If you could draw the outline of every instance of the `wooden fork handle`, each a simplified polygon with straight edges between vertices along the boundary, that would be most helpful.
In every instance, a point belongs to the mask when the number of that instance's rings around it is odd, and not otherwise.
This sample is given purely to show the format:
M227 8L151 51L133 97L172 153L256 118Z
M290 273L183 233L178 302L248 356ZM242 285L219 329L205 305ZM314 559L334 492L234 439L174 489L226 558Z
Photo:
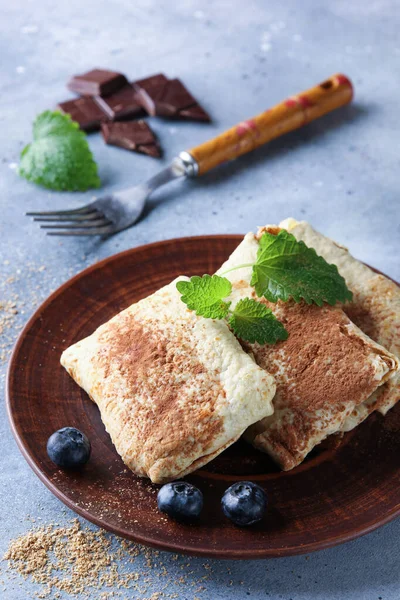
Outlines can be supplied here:
M216 137L189 150L188 152L198 165L197 175L202 175L220 164L238 157L255 149L271 140L296 129L350 102L353 96L353 87L351 82L345 75L336 74L320 84L306 91L291 97L253 118L240 123Z

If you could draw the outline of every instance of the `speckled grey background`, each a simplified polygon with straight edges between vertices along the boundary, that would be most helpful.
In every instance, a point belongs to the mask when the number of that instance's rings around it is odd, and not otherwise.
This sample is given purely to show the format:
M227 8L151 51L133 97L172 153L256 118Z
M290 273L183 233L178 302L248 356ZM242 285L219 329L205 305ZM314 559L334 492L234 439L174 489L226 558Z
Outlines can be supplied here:
M140 244L182 235L246 232L257 225L291 216L308 219L318 228L349 246L355 255L400 280L399 247L399 136L400 4L395 0L272 1L258 0L178 0L168 2L153 0L71 0L61 3L48 0L0 0L0 92L0 263L1 269L0 300L15 302L18 315L11 315L2 334L1 345L11 346L21 326L42 299L70 276L100 258ZM152 174L178 152L205 139L338 71L346 72L355 82L356 103L198 181L174 184L155 195L139 225L107 241L49 238L23 215L24 211L80 205L85 195L50 193L18 178L15 169L21 147L31 139L31 123L36 114L71 96L64 86L70 75L96 66L117 69L136 79L158 71L181 78L213 116L213 125L153 121L166 154L162 162L104 145L98 134L90 135L90 143L99 165L104 192L130 185ZM137 564L148 576L147 594L129 593L129 598L147 597L166 584L183 599L260 598L291 600L398 600L400 596L400 520L356 541L309 556L257 562L212 562L203 591L195 592L196 581L204 575L203 559L175 561L164 555L169 575L163 580L139 556ZM73 516L35 477L15 446L2 405L0 424L0 553L4 553L10 539L32 527L31 519L67 523ZM40 588L4 572L0 576L1 599L25 600ZM175 584L185 568L187 584ZM0 365L3 386L5 366Z

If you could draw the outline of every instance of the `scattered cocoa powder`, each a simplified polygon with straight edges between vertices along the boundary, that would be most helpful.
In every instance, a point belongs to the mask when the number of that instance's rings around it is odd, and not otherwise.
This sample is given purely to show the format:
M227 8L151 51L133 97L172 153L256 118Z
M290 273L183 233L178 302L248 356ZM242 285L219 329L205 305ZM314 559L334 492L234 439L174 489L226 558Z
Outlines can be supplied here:
M19 269L11 271L12 266L9 260L3 261L4 271L4 277L0 282L0 365L6 362L19 331L23 326L26 319L25 313L31 314L38 304L43 300L46 295L46 288L50 289L56 287L57 283L49 280L49 276L44 265L38 265L29 262L25 263L23 270ZM21 286L23 290L23 300L17 291L21 291Z
M8 341L8 332L13 326L15 321L15 317L18 313L16 302L15 300L7 300L5 301L0 301L0 337L1 341L0 346L0 363L5 362L8 356L8 352L7 351L9 346Z
M170 590L172 586L184 586L186 595L188 586L193 587L194 599L200 600L199 595L205 590L204 583L209 577L213 569L208 562L202 565L203 573L198 574L191 570L193 558L162 553L116 537L100 529L93 529L80 523L79 519L74 519L65 526L51 524L33 529L11 541L2 561L8 561L8 576L19 575L37 584L36 598L62 598L64 594L86 598L99 598L99 600L120 599L127 600L132 598L132 591L139 600L176 600L182 595ZM168 564L177 562L172 572L180 568L184 573L174 577L169 574ZM152 592L151 588L156 582L161 591ZM154 570L155 578L150 577Z

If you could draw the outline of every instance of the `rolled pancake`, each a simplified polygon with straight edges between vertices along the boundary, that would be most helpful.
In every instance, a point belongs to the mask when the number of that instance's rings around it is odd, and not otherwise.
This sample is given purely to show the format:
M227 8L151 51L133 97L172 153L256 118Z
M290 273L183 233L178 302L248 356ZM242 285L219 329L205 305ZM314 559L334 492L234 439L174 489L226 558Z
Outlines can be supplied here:
M308 305L304 302L297 304L293 301L273 303L261 299L284 324L289 333L288 339L273 345L242 344L244 348L254 356L256 362L275 377L277 389L274 401L274 413L249 428L244 437L257 448L269 453L284 470L288 470L300 464L311 450L329 435L341 430L345 421L359 405L366 401L382 383L392 377L398 367L396 357L365 335L348 317L340 307ZM234 266L255 262L258 248L258 237L250 232L217 273L223 274ZM252 297L259 300L250 284L251 268L241 268L224 274L232 283L232 294L230 298L234 306L241 298ZM278 229L275 225L260 230L260 236L266 229L275 235Z
M307 245L312 247L330 263L336 264L340 272L345 279L348 287L353 293L353 302L344 304L343 309L353 322L372 339L400 358L400 289L398 285L386 277L375 272L352 256L347 249L316 231L305 221L299 222L294 219L290 218L282 222L279 226L289 231L299 240L303 240ZM400 371L390 379L360 406L356 407L352 414L347 418L343 426L344 432L352 429L365 419L370 413L377 410L384 415L400 400Z
M175 284L180 278L146 298L131 306L97 329L93 334L65 350L61 358L61 363L78 384L84 389L99 407L103 422L118 452L127 466L139 476L148 476L153 482L160 483L184 476L208 462L239 438L248 426L273 412L272 401L275 391L274 378L255 364L251 357L244 353L239 343L224 322L198 317L184 305Z

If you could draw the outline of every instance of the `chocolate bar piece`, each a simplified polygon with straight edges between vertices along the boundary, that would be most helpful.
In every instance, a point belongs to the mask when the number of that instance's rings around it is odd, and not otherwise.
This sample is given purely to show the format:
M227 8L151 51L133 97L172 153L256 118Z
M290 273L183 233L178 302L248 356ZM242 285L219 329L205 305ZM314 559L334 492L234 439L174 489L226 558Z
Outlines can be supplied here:
M128 84L104 99L100 96L94 97L94 100L107 116L110 120L121 120L133 118L145 115L144 111L141 105L139 105L135 97L135 92L133 88L130 84Z
M161 149L154 134L146 122L142 120L129 122L109 122L102 123L101 128L103 137L106 143L111 145L115 145L128 150L146 154L153 157L161 157Z
M79 125L81 129L87 132L99 130L101 121L103 121L107 118L103 112L91 98L82 97L60 103L57 107L62 113L65 113L70 115L73 121L76 121Z
M98 69L94 69L84 74L73 76L67 85L68 88L82 96L106 96L118 90L128 83L124 75L111 71Z
M144 79L133 82L132 84L137 94L137 98L149 115L154 116L158 113L156 113L155 99L162 94L168 82L168 78L165 75L161 74L154 75Z
M179 79L168 80L163 74L158 74L151 77L133 82L134 87L137 93L137 100L151 116L160 116L193 120L208 122L211 120L209 116L185 87Z

